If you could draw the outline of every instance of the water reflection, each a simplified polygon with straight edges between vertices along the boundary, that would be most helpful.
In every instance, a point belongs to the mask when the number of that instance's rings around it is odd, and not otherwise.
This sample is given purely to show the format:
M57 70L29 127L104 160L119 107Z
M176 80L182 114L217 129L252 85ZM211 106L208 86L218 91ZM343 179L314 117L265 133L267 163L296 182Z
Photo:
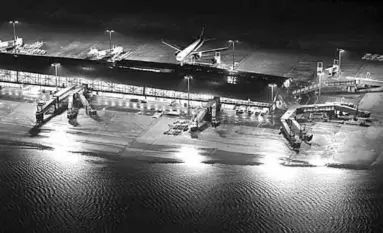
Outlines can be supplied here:
M202 163L204 159L204 158L200 153L198 149L198 148L191 146L182 146L179 148L179 152L177 152L176 157L180 159L187 165L196 166L204 164Z
M237 77L233 76L227 76L227 83L232 84L236 84L237 82Z
M264 164L260 166L260 167L265 174L266 174L270 177L279 180L291 180L295 177L296 173L296 169L292 167L287 167L283 165L281 160L281 156L276 153L271 153L264 156L264 158L260 161Z
M75 139L73 135L67 133L63 128L58 127L49 133L48 139L47 137L44 142L50 143L48 144L54 148L54 150L52 154L51 152L52 158L53 158L57 161L63 162L64 164L68 163L71 164L79 162L80 159L79 154L74 154L70 151L74 151L78 144Z
M318 158L314 158L309 161L309 164L320 167L323 167L330 163L331 163L330 159L317 157Z
M52 158L55 160L64 164L77 164L80 160L79 154L75 154L68 151L68 147L64 146L57 146L54 150L52 154Z

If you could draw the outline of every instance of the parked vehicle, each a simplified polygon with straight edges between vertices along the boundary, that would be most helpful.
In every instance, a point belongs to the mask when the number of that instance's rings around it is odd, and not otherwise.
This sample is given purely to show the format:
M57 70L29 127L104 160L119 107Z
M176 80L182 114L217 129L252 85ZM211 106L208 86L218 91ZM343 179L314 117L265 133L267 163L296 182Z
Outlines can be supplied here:
M173 109L166 113L167 115L178 116L180 115L180 111L178 110Z
M158 118L162 116L163 114L164 113L160 110L156 111L154 115L153 114L152 118Z

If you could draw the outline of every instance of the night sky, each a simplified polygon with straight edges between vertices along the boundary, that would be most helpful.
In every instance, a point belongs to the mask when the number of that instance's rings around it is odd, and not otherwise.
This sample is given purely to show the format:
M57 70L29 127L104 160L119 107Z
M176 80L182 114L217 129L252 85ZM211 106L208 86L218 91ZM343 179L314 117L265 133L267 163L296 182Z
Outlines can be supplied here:
M224 1L220 0L190 0L186 1L172 0L109 0L105 1L85 0L41 0L37 1L27 0L14 0L3 3L3 7L8 7L9 10L3 12L0 16L0 20L6 22L10 19L16 19L26 22L31 22L36 19L36 23L49 23L53 25L64 24L79 26L81 24L86 28L92 25L96 27L108 27L110 20L120 17L131 17L127 21L131 22L131 18L135 18L138 22L143 19L147 22L160 22L164 24L178 23L179 30L190 28L190 24L183 24L182 21L194 18L196 27L200 28L204 23L208 27L224 30L222 26L246 29L263 26L275 31L282 30L293 33L302 33L306 30L317 30L325 33L332 32L334 27L351 29L360 33L366 33L362 30L376 32L382 30L383 18L382 4L377 1L369 0L249 0ZM164 17L173 22L163 22ZM198 29L193 28L193 34Z
M27 0L4 1L6 7L14 8L9 13L15 13L24 9L36 11L54 11L64 7L69 12L104 13L131 13L139 11L167 12L203 12L218 13L223 11L227 12L231 12L236 15L240 15L244 10L246 13L257 12L276 12L280 13L286 11L309 6L316 9L332 6L335 7L342 5L357 5L357 7L374 8L379 7L379 2L370 0L291 0L239 0L231 1L209 0L190 0L186 1L168 0L111 0L105 1L83 0L41 0L37 1Z

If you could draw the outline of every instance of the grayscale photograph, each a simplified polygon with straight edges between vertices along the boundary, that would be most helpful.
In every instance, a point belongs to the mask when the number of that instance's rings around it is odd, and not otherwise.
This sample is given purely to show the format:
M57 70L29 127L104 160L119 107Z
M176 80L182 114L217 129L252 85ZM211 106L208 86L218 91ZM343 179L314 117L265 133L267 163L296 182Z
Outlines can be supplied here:
M240 0L236 1L114 0L105 1L77 0L10 0L1 3L0 26L0 233L199 233L316 232L320 233L383 232L383 2L370 0Z

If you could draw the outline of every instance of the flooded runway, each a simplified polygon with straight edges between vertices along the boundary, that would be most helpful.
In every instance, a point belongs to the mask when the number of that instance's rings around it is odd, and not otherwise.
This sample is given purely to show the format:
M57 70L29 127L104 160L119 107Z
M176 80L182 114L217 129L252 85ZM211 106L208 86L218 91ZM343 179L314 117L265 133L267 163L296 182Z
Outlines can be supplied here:
M164 136L162 125L173 122L174 118L154 119L150 116L140 116L128 111L114 111L113 108L131 108L140 111L142 107L123 99L115 102L100 98L99 105L111 106L112 110L98 111L103 120L98 122L91 119L81 110L78 117L79 127L73 127L68 124L65 114L58 115L41 128L39 134L33 136L28 133L34 122L35 105L27 102L37 96L4 90L1 95L0 120L0 232L153 232L204 232L380 232L383 227L380 220L383 209L383 169L379 166L365 166L361 169L351 169L345 164L344 168L334 168L316 164L287 166L281 163L288 157L298 160L309 160L313 154L320 156L336 155L339 160L365 164L379 163L379 143L380 128L363 131L359 128L337 127L327 124L317 124L313 146L296 154L287 147L286 142L278 132L278 121L272 118L254 119L255 115L236 114L234 110L225 110L220 115L223 124L215 129L206 129L198 139L190 139L190 135ZM357 150L359 133L376 146L369 156L365 156L365 150ZM343 136L353 133L349 139ZM151 109L148 103L144 109ZM349 140L349 147L343 146Z
M242 165L202 164L197 162L175 163L158 163L154 161L137 161L131 158L109 157L43 150L28 150L2 145L0 151L0 217L1 232L23 232L27 230L37 232L150 232L153 228L158 232L329 232L335 231L340 232L378 232L382 226L379 214L383 212L382 170L353 170L319 167L284 167L272 162L263 162L258 165Z

